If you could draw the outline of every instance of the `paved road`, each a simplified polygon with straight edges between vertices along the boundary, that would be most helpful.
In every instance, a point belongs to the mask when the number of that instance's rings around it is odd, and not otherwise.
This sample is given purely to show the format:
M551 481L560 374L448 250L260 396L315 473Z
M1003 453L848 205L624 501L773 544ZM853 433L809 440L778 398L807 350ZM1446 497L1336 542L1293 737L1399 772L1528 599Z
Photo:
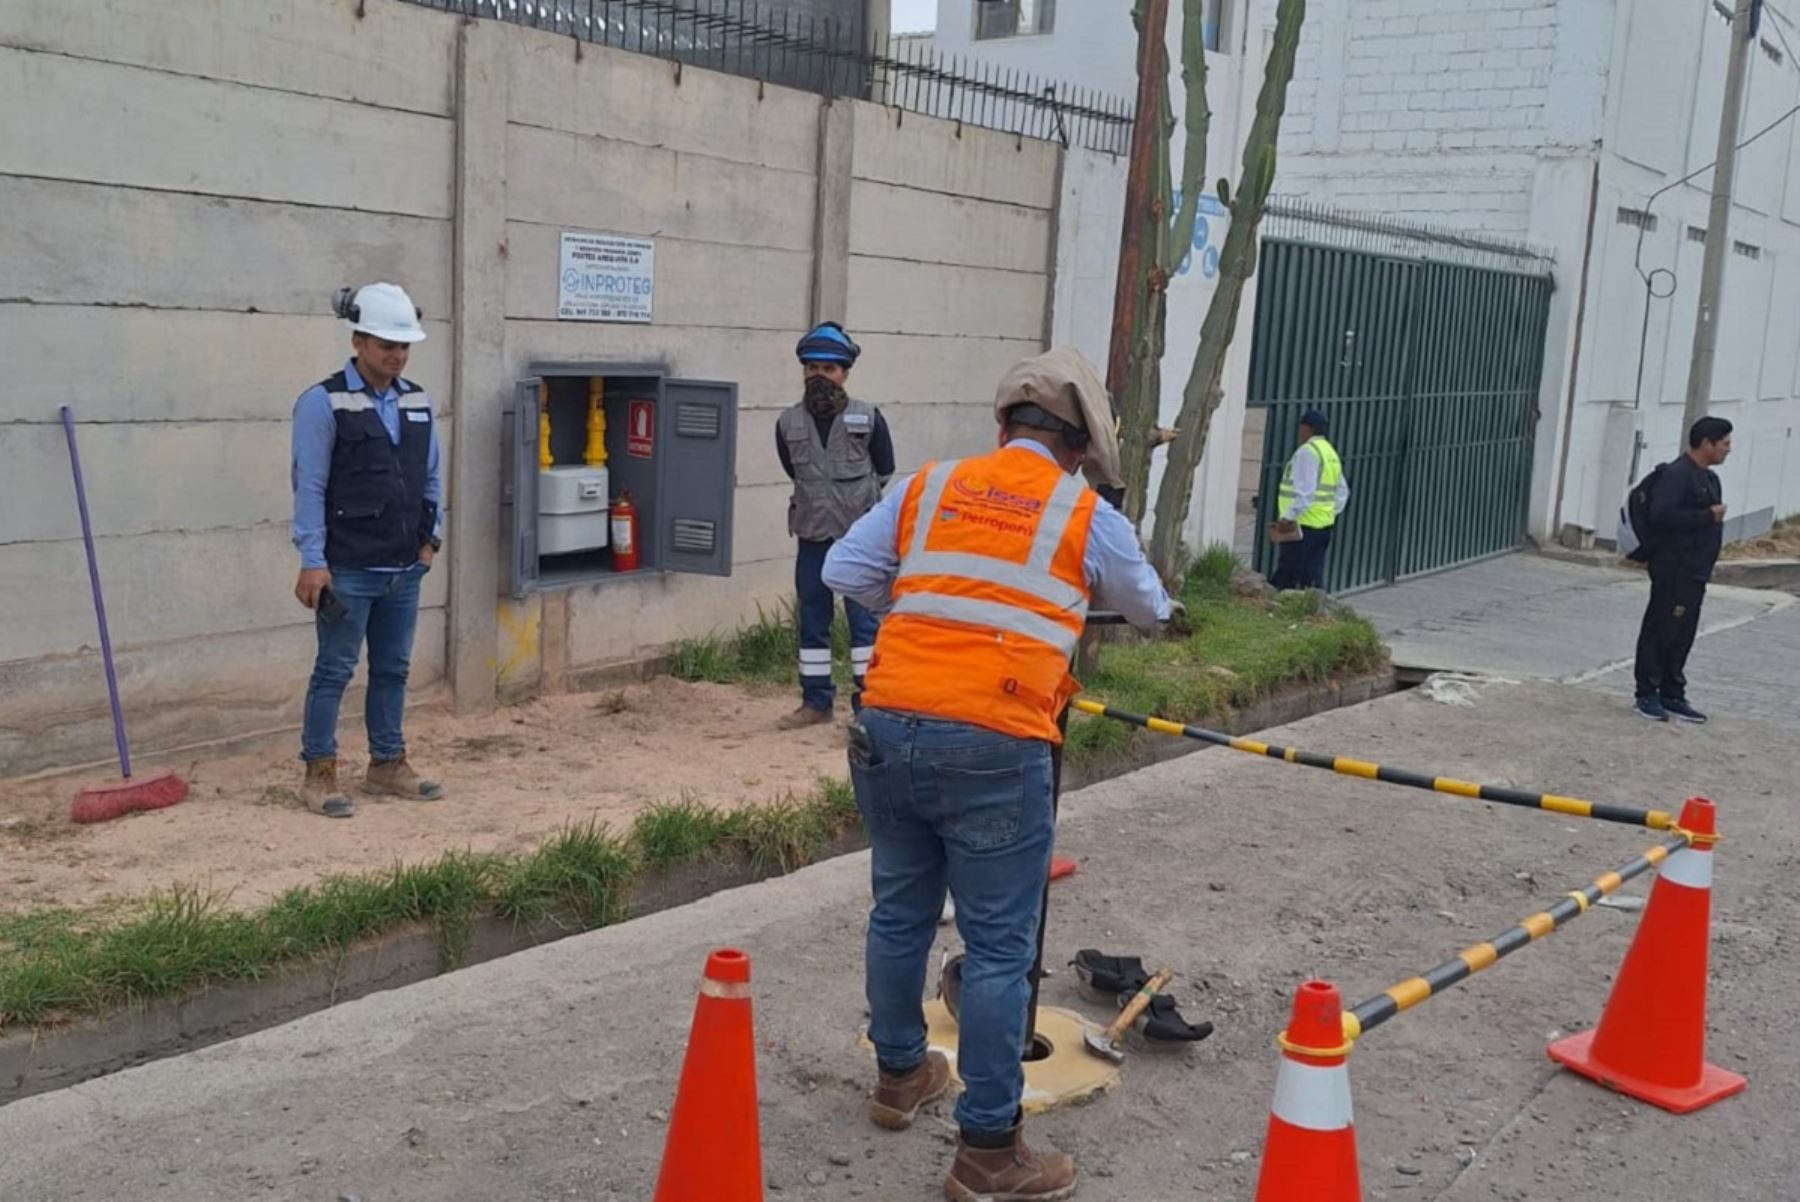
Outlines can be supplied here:
M1515 554L1353 596L1348 602L1378 626L1398 666L1548 680L1570 680L1601 672L1631 657L1648 592L1647 578L1640 572L1569 563L1527 554ZM1716 587L1710 591L1702 617L1702 638L1796 602L1790 594Z
M861 1116L870 1064L857 1043L866 862L861 855L393 993L371 997L272 1031L0 1109L0 1197L9 1202L290 1199L392 1202L647 1198L703 953L719 943L745 947L754 958L762 1124L771 1199L904 1200L937 1198L951 1134L945 1107L903 1136L874 1131ZM1489 684L1465 707L1412 692L1296 724L1277 738L1385 762L1623 801L1669 804L1704 788L1726 811L1716 898L1711 1055L1752 1077L1751 1093L1696 1116L1674 1119L1554 1070L1542 1050L1553 1035L1593 1023L1637 919L1606 908L1366 1037L1351 1062L1366 1198L1457 1202L1559 1202L1618 1197L1650 1202L1778 1202L1800 1181L1800 1020L1792 1003L1800 858L1791 772L1771 751L1792 744L1794 726L1745 717L1704 729L1653 727L1633 718L1600 687ZM1489 936L1647 846L1645 833L1411 791L1214 750L1071 795L1059 849L1079 857L1080 872L1056 886L1049 962L1059 966L1084 945L1172 962L1186 1013L1217 1020L1220 1032L1186 1060L1133 1059L1114 1095L1035 1122L1036 1135L1081 1157L1086 1202L1248 1199L1277 1063L1272 1041L1296 982L1311 973L1337 980L1355 1001ZM1717 667L1796 636L1790 620L1746 644L1735 631L1706 646ZM1066 971L1045 984L1049 1002L1080 1007ZM1771 705L1778 672L1772 660L1746 693Z

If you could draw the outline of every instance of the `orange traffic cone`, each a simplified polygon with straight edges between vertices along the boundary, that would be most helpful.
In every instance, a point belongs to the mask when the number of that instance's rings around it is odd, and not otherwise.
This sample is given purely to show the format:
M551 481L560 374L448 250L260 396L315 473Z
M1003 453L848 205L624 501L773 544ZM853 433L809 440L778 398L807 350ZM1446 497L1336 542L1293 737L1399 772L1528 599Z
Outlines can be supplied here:
M1747 1088L1743 1077L1705 1063L1704 1050L1710 898L1715 807L1709 800L1689 799L1682 812L1680 826L1702 837L1691 846L1673 853L1663 865L1638 930L1613 987L1598 1029L1560 1039L1547 1049L1551 1059L1610 1088L1678 1114L1690 1113Z
M750 959L739 950L721 949L709 955L700 989L653 1202L762 1202L763 1194L749 981Z
M1346 1056L1351 1048L1343 1033L1341 993L1334 985L1310 980L1298 988L1288 1026L1280 1041L1283 1053L1263 1151L1255 1202L1360 1202L1361 1195Z

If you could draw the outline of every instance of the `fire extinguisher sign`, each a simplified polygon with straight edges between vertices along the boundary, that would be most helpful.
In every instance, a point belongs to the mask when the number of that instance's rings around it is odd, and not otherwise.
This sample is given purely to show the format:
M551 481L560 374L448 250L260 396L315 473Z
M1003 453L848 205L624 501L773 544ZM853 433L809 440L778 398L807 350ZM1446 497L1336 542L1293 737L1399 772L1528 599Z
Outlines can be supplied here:
M647 399L634 399L629 402L628 413L628 436L627 451L629 456L642 459L652 458L653 443L654 411L653 402Z

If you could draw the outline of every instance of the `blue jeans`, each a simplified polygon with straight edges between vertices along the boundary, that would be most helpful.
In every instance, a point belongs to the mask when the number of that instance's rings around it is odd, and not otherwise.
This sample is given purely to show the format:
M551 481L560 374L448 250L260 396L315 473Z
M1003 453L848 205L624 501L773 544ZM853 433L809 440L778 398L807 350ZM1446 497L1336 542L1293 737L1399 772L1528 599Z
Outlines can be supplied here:
M332 569L332 592L346 611L334 621L319 612L315 619L318 650L305 701L301 758L308 762L337 756L336 728L343 693L351 681L365 638L370 652L365 717L372 759L383 761L399 760L405 753L402 725L411 651L416 628L420 587L427 568L417 565L403 572L380 572L358 569Z
M959 1021L958 1069L966 1087L955 1113L964 1130L995 1134L1013 1127L1023 1093L1022 1059L1036 941L1054 835L1051 747L1048 743L1011 737L970 725L870 708L858 720L868 735L868 755L852 745L851 769L856 798L871 840L873 905L867 934L866 988L871 1017L869 1033L884 1071L906 1072L923 1060L928 1046L922 1004L928 960L948 885L965 948Z
M800 539L798 545L795 576L798 605L799 645L799 674L804 707L831 712L835 701L835 688L832 678L832 637L835 597L822 581L822 568L833 541ZM843 601L851 634L851 657L855 688L852 708L860 711L860 694L880 622L868 609L846 597Z

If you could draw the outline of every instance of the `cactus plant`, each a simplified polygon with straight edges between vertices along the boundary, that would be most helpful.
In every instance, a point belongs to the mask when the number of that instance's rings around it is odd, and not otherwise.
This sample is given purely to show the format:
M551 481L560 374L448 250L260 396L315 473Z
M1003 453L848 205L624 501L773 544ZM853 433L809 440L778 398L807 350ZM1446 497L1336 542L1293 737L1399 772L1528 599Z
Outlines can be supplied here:
M1275 175L1279 130L1306 11L1306 0L1278 0L1275 35L1259 93L1254 121L1245 144L1239 181L1226 205L1232 217L1220 257L1218 281L1203 322L1199 344L1184 390L1177 428L1159 490L1149 556L1165 579L1172 579L1180 567L1182 529L1189 509L1195 472L1204 453L1210 422L1222 398L1221 383L1227 352L1235 331L1244 289L1255 269L1258 231ZM1190 121L1183 181L1192 174L1197 135L1199 167L1204 170L1204 122L1197 134ZM1198 0L1184 0L1184 40L1188 26L1197 27ZM1152 343L1160 348L1162 337L1159 321ZM1189 205L1189 190L1184 189L1183 210ZM1190 83L1190 115L1194 109Z

